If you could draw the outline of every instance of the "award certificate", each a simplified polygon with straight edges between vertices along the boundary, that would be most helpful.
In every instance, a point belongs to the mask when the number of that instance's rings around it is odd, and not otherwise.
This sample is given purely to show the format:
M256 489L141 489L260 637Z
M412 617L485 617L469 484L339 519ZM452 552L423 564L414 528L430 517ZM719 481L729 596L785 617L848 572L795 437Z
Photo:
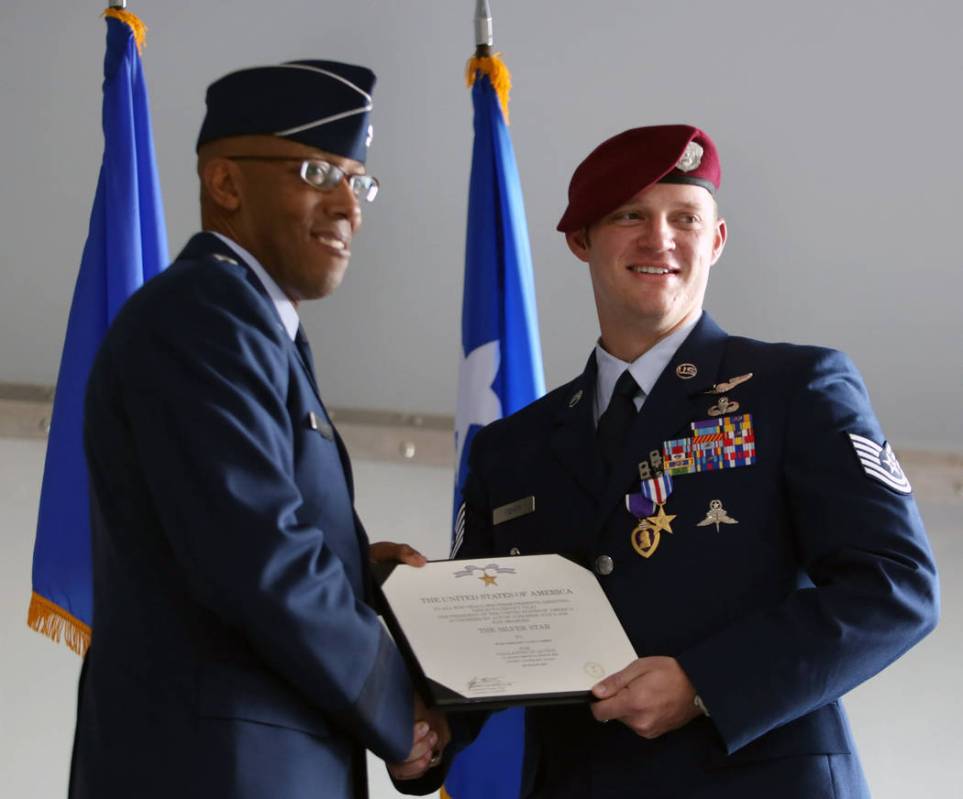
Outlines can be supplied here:
M594 683L627 665L638 657L593 572L557 553L496 559L433 561L420 568L395 563L383 568L381 587L386 604L385 620L421 683L436 705L446 710L587 701Z

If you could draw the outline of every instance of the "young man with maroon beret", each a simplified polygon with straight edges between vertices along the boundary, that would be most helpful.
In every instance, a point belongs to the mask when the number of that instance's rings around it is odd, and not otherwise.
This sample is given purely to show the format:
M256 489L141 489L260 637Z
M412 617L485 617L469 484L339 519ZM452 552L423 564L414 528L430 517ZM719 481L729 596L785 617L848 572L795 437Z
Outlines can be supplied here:
M715 198L722 180L719 153L706 132L684 124L630 129L602 143L575 169L559 231L591 276L601 334L583 373L521 411L488 426L474 438L465 493L465 529L456 546L456 558L485 558L561 551L594 570L639 657L594 686L595 703L528 708L522 796L567 799L638 796L648 799L853 798L870 795L839 697L892 662L934 628L938 612L938 586L932 554L906 477L877 421L860 375L845 354L827 348L767 343L725 333L702 308L709 276L723 251L728 232ZM498 509L530 496L529 514L498 514Z

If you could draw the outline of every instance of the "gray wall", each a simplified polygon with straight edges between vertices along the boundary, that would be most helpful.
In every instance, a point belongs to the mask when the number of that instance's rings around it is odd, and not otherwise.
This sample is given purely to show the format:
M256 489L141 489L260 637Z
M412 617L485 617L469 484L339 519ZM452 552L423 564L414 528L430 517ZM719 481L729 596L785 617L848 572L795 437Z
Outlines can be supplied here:
M72 737L79 657L25 627L30 587L30 565L44 449L44 442L0 438L0 506L4 518L0 558L0 787L2 796L59 799L64 796ZM959 499L925 504L922 509L943 577L942 622L937 631L884 672L858 688L846 700L874 799L904 799L908 796L947 799L959 796L959 753L963 745L963 710L957 689L963 656L963 586L956 577L963 560L958 518L963 507ZM443 557L447 551L451 474L448 468L355 461L358 509L373 539L410 541L431 557ZM373 799L396 797L380 762L371 757L370 766Z
M548 385L557 385L580 369L597 332L587 277L554 231L572 168L601 138L632 125L687 120L709 129L722 149L725 177L720 199L730 227L730 244L711 281L708 306L726 328L758 337L828 344L847 350L863 369L889 437L899 447L962 450L959 299L963 294L959 215L963 168L959 150L962 5L948 2L728 2L646 3L612 0L572 3L494 0L496 42L513 70L512 131L527 201ZM133 0L132 7L151 27L145 56L172 250L178 249L198 223L192 154L206 83L235 67L299 57L329 57L371 64L379 75L371 167L385 187L356 244L347 281L335 297L304 310L329 402L340 406L451 413L454 406L471 117L461 70L472 48L472 0L341 1ZM101 152L99 113L103 31L98 2L5 0L0 9L0 106L3 110L0 205L0 381L53 383Z

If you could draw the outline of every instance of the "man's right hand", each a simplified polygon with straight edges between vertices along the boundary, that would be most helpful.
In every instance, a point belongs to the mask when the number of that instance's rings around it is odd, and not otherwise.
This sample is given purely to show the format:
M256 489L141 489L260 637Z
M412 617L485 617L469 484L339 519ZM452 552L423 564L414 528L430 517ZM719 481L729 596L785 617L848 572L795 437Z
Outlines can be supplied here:
M427 709L419 696L415 694L415 721L412 750L403 762L386 764L390 775L396 780L409 780L421 778L427 771L440 763L442 754L451 737L449 726L446 717L440 711Z

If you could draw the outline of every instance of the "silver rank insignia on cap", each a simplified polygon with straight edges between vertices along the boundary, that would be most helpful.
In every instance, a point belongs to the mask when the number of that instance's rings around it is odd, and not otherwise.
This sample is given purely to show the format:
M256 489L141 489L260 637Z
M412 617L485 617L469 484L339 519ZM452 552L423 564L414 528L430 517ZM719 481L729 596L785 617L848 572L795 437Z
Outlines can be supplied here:
M687 145L675 168L683 172L689 172L697 169L700 165L704 152L704 148L698 143L691 141Z
M860 463L868 477L875 479L890 488L898 492L908 494L913 490L897 459L895 454L887 441L880 445L865 437L855 434L848 434Z

